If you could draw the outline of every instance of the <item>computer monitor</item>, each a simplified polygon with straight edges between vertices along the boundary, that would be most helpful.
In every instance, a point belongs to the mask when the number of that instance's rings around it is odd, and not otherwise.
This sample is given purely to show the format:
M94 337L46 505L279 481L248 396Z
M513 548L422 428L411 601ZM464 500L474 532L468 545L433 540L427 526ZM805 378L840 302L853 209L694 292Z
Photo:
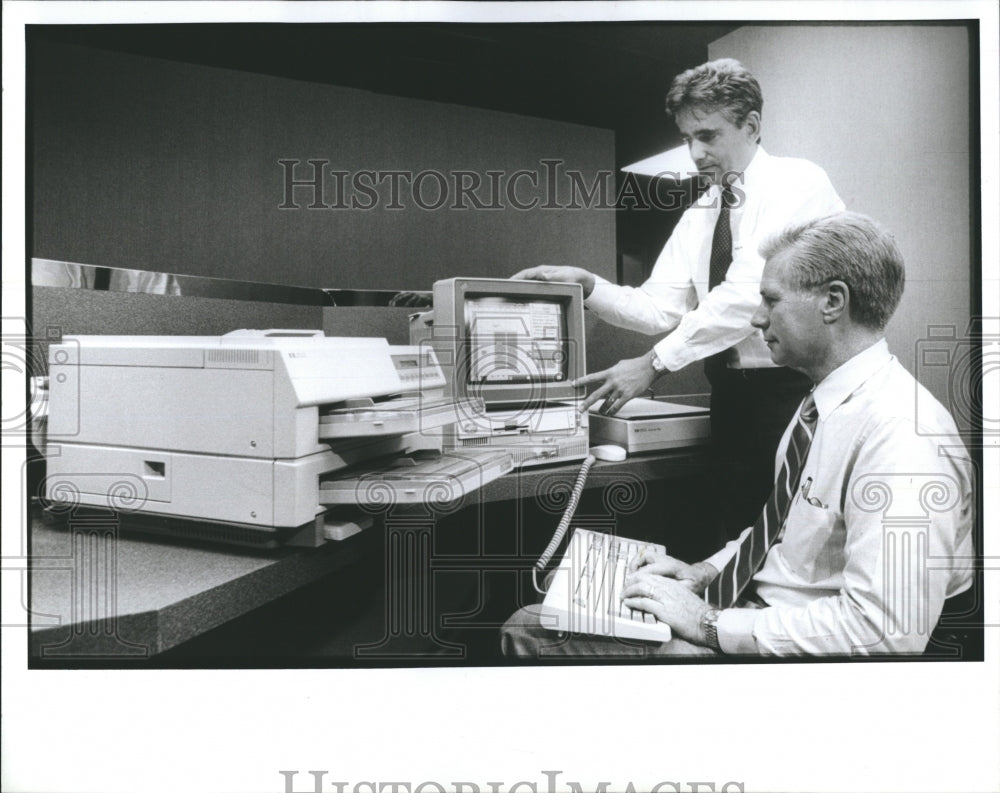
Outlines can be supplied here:
M487 407L538 404L582 399L586 388L572 386L571 382L585 373L584 315L582 287L577 284L460 277L438 281L433 286L434 322L431 337L439 359L447 372L452 395L456 398L481 397Z

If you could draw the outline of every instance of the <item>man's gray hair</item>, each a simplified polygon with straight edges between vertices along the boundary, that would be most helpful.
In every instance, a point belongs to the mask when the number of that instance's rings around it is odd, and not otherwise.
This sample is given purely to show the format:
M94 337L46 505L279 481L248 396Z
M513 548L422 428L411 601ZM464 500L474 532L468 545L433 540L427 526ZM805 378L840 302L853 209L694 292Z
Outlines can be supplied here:
M763 101L761 89L757 80L739 61L727 58L711 61L686 71L675 78L666 97L666 112L673 117L682 110L694 107L711 112L718 111L731 123L741 128L752 111L762 112Z
M850 288L850 317L860 324L880 330L884 328L898 305L904 289L905 273L903 259L892 235L869 217L858 213L842 212L790 226L767 240L760 247L760 253L766 260L787 249L793 249L791 277L795 286L804 292L815 289L835 280L843 281Z

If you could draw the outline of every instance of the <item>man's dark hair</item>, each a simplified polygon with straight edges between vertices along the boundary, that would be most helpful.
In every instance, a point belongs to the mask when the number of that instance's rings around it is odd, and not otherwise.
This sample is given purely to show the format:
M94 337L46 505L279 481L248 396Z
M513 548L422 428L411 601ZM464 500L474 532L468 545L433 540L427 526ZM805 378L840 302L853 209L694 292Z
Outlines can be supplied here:
M718 59L685 71L674 79L666 98L666 112L674 118L681 110L695 108L708 112L720 111L725 118L737 127L742 127L751 112L762 113L763 100L760 85L756 79L740 62L733 59Z

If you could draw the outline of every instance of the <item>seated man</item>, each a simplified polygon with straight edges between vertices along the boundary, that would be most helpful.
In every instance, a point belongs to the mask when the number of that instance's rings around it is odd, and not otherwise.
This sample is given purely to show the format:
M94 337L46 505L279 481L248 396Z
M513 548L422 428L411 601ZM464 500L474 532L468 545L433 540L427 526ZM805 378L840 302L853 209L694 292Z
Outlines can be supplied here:
M538 606L519 610L501 629L504 654L542 657L563 655L616 656L691 654L827 655L922 652L947 600L969 589L973 578L971 465L950 414L923 389L888 350L883 331L902 295L905 270L893 237L865 216L842 212L790 227L761 246L766 261L753 325L761 330L775 363L805 372L815 385L785 433L778 450L776 487L757 522L707 560L690 565L663 554L634 561L622 593L627 606L649 612L671 626L675 639L663 644L559 634L541 627Z

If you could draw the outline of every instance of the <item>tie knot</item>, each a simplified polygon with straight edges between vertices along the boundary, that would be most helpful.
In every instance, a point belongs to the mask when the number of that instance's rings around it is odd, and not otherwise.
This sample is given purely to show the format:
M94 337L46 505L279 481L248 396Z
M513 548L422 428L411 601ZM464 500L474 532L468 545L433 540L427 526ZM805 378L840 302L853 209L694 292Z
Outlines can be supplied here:
M729 209L736 205L736 197L730 186L726 186L722 189L721 198L722 203L721 205L723 209Z
M813 394L809 393L803 402L799 413L802 420L808 423L815 423L818 418L818 411Z

